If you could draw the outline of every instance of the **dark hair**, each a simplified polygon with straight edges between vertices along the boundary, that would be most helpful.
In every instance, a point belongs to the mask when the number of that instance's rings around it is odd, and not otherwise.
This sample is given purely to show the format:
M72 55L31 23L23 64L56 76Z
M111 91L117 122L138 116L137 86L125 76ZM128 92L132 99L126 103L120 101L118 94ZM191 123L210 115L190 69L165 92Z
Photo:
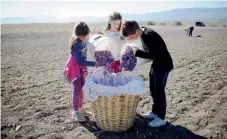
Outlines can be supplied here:
M108 23L108 24L105 30L109 30L111 27L110 23L109 22L111 21L118 20L122 20L122 17L120 13L118 12L112 12L109 16ZM121 27L121 23L122 23L121 21L119 28L118 28L120 32Z
M112 12L109 16L109 21L118 20L122 20L122 17L120 13L118 12Z
M75 42L79 36L85 36L89 34L90 30L88 26L85 22L80 22L76 24L75 23L72 35L69 46L70 50L71 53L73 46Z
M137 29L140 29L139 25L136 21L132 20L130 21L125 21L124 25L123 23L122 31L122 35L126 37L129 37L127 36L131 35L135 34Z
M80 22L76 25L75 30L75 34L76 36L87 35L89 34L90 30L88 26L85 22Z

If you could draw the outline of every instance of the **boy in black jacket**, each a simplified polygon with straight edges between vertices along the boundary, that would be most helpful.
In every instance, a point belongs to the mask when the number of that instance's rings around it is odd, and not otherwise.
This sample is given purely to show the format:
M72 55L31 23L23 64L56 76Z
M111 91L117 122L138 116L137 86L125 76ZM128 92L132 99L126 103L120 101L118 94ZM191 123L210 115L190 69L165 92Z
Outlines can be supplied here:
M169 72L173 69L173 64L172 59L168 51L165 43L161 36L150 28L146 27L141 27L141 29L136 21L126 21L123 26L122 29L122 35L126 37L130 40L132 40L136 39L140 36L144 49L144 51L139 50L134 48L134 52L137 57L148 59L152 59L153 63L151 67L149 75L150 79L150 90L153 101L152 111L147 114L141 115L145 118L152 119L155 119L147 124L152 127L158 127L162 126L166 124L165 118L166 114L166 100L165 87L166 85Z

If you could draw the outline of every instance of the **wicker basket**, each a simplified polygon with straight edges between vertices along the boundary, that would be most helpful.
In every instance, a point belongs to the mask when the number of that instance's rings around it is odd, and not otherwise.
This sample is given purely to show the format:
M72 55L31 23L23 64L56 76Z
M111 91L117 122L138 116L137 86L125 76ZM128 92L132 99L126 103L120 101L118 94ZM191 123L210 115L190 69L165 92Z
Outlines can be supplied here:
M122 95L120 96L106 97L102 96L98 97L98 99L96 101L92 103L92 107L94 111L94 116L98 127L104 130L108 131L112 131L119 132L124 131L131 127L133 124L136 111L139 100L139 95Z

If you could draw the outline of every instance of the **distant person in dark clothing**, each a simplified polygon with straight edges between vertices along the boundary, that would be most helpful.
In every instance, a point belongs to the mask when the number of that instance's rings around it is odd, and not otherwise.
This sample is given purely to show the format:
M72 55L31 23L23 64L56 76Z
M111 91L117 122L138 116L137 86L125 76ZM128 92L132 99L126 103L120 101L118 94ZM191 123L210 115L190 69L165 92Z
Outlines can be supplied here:
M187 36L188 34L189 38L191 36L192 38L192 33L194 29L194 27L192 26L190 26L185 29L186 33Z
M191 28L190 26L189 33L189 38L191 36L192 38L192 33L194 29L193 25Z

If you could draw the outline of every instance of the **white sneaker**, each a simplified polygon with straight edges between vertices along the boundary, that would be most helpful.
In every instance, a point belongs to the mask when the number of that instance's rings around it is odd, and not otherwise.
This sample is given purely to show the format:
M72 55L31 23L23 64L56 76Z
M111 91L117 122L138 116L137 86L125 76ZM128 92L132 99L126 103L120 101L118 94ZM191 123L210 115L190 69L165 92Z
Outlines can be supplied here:
M72 116L73 119L79 122L85 122L86 120L79 111L73 111Z
M141 117L148 119L153 119L157 117L157 115L156 115L151 112L150 112L146 114L142 114Z
M158 127L162 126L166 124L166 121L161 119L158 117L157 116L154 120L148 123L148 126L153 127Z

